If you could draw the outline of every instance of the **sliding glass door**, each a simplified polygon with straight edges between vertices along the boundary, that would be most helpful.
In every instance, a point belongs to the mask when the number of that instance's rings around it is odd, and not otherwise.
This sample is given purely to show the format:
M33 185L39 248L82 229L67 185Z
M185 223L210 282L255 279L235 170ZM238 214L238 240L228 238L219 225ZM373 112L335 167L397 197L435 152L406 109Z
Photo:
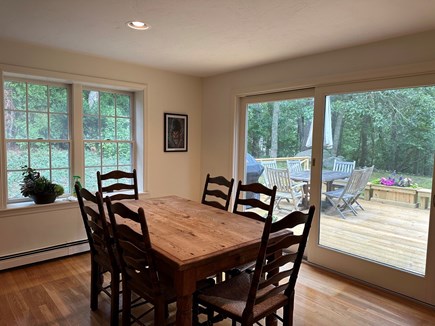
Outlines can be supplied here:
M310 205L316 205L316 213L306 253L310 262L435 306L435 292L429 290L435 288L435 226L432 205L435 141L435 75L321 87L299 91L254 96L241 99L238 141L238 173L245 182L260 182L272 187L265 171L269 168L287 169L292 183L303 184L303 199L295 204L283 199L274 211L274 218L278 219L293 210L305 210Z
M312 186L313 199L320 204L320 215L310 246L310 261L430 304L435 304L435 297L432 291L426 290L434 284L434 226L431 208L434 166L435 140L435 78L413 78L347 85L317 89L316 108L323 113L314 116L323 120L323 135L319 132L314 135L315 139L332 139L328 147L314 148L313 157L322 157L321 164L314 169L324 178ZM339 179L325 182L325 174L340 170L345 172Z

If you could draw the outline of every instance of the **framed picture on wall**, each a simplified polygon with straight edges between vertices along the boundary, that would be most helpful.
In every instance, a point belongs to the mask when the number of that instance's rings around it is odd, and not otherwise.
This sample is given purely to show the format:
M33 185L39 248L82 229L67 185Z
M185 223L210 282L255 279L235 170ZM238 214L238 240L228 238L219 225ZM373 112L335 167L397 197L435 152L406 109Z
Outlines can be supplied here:
M188 148L188 115L182 114L164 113L164 152L186 152Z

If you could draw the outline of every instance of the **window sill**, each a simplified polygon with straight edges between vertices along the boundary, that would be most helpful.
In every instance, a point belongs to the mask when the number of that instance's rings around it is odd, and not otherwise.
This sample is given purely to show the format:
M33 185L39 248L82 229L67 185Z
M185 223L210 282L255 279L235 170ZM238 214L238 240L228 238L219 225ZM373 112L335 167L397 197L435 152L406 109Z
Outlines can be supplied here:
M78 207L77 199L74 197L63 198L57 199L54 203L38 205L32 202L23 202L10 204L9 203L5 209L0 209L0 218L26 214L31 214L43 212L55 211L69 209Z

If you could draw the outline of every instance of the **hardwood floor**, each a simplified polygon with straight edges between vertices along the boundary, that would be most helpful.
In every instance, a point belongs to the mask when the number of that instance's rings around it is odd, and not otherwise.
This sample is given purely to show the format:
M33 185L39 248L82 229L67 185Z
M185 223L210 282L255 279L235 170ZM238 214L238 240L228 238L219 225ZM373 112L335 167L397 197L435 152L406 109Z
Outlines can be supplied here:
M109 325L110 300L102 293L98 311L92 312L89 307L90 254L81 254L30 266L0 272L0 325L63 325ZM419 304L351 281L303 263L296 289L294 325L341 325L345 326L362 325L399 325L403 326L422 325L435 325L435 311ZM228 320L216 325L231 325Z

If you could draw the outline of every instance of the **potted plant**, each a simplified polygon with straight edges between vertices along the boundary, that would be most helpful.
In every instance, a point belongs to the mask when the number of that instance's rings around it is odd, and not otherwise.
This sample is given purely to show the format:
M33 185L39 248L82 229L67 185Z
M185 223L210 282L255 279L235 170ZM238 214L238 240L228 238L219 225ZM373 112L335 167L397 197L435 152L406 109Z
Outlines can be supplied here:
M45 177L41 176L39 172L29 167L25 166L23 168L23 181L21 185L21 192L24 197L29 197L33 199L36 204L42 204L53 203L57 197L64 193L64 188L60 185L52 182Z
M417 191L418 185L412 181L412 179L407 177L397 176L396 170L388 177L383 177L372 181L371 186L372 195L371 200L376 201L387 203L392 203L413 208L417 207L418 199Z

